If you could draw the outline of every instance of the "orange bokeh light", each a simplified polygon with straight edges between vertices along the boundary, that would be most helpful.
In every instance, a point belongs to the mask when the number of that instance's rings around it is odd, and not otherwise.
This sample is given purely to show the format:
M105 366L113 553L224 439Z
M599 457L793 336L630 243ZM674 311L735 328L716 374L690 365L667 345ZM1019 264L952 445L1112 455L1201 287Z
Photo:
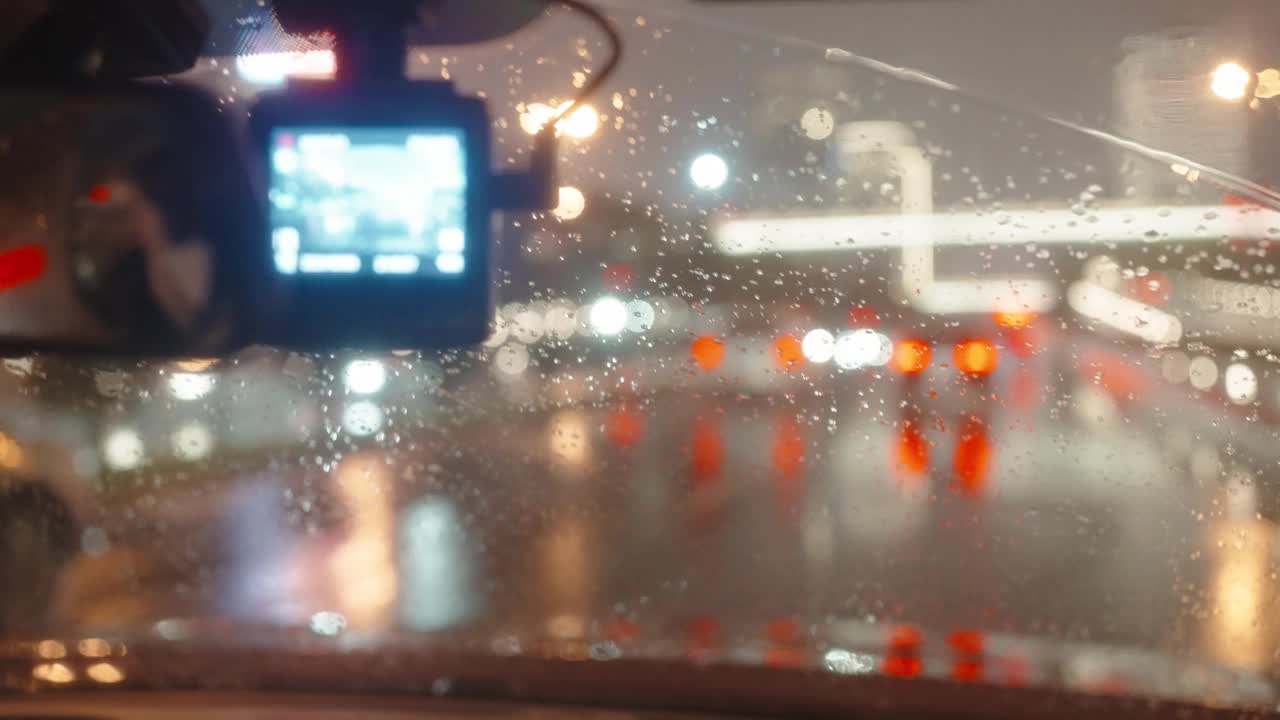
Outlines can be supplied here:
M792 369L801 366L804 362L805 358L803 353L801 341L793 335L788 334L779 337L773 344L774 360L779 367L786 369Z
M692 342L691 353L695 362L704 370L713 370L721 365L726 353L723 339L716 336L706 335L697 338Z
M907 339L898 342L895 346L890 362L891 367L903 374L917 374L929 367L932 357L932 351L930 346L927 342L917 339Z
M1024 328L1030 325L1037 317L1036 313L1028 311L998 311L993 313L993 318L997 325L1001 327L1015 329Z
M955 346L953 354L953 359L957 368L963 372L978 375L988 375L996 369L998 362L998 352L994 344L987 340L975 340L962 341Z

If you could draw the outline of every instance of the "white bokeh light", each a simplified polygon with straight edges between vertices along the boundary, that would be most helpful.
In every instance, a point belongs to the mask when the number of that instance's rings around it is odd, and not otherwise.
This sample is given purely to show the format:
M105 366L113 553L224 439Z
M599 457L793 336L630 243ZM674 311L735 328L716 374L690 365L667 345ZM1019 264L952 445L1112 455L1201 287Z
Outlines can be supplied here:
M1221 99L1231 101L1243 99L1247 92L1252 77L1249 71L1237 63L1233 62L1227 62L1218 66L1213 72L1211 82L1211 89L1214 94Z
M1240 405L1248 404L1254 401L1258 395L1259 385L1257 376L1254 370L1244 363L1234 363L1228 366L1223 373L1223 389L1232 403Z
M834 116L829 110L818 107L810 107L801 115L800 124L802 130L808 138L815 140L823 140L830 136L834 130L835 124Z
M690 167L690 177L698 188L706 190L715 190L724 185L728 178L729 171L728 166L724 159L715 153L705 153L694 159Z
M183 460L194 461L204 459L211 454L213 447L213 437L211 431L203 422L193 421L183 425L173 432L170 438L171 446L175 457Z
M841 334L835 341L834 358L837 366L847 370L871 366L884 366L892 356L893 344L888 337L874 330L865 328Z
M500 313L495 316L489 337L483 343L484 347L491 348L496 348L502 345L507 339L509 332L509 321Z
M586 201L585 196L578 188L571 186L560 186L558 194L558 204L551 212L562 221L569 221L575 219L581 215L585 209Z
M118 471L135 469L143 464L145 459L145 451L143 442L138 432L131 428L119 428L109 433L105 438L102 445L103 458L109 468Z
M802 341L802 351L804 355L810 362L819 363L825 363L831 360L835 351L835 339L831 332L824 329L815 329L806 334Z
M195 400L203 397L211 391L214 385L214 376L208 373L193 373L180 372L170 375L168 382L170 393L177 399L186 401Z
M626 326L628 319L627 307L622 301L612 297L605 297L596 301L591 307L589 320L592 331L599 335L608 336L618 335Z
M495 352L492 360L494 369L501 375L510 376L515 376L524 372L529 364L529 354L526 346L518 342L513 342L502 346Z
M545 332L545 322L543 313L536 308L524 308L515 313L511 318L509 327L510 337L526 345L535 343L541 339Z
M547 309L544 319L544 325L548 334L558 340L565 340L571 338L575 333L577 322L575 315L575 309L570 303L558 302Z
M626 329L630 332L638 334L646 332L652 329L656 318L656 313L652 304L645 300L638 299L627 303L626 308L627 313L626 324Z
M345 386L348 392L355 394L373 394L382 390L386 382L386 369L384 364L377 360L355 360L347 364L343 374Z
M313 50L298 52L274 52L242 55L235 58L236 71L243 80L256 85L271 86L281 85L288 77L328 78L333 76L336 71L336 54L331 50Z
M1218 378L1218 366L1211 358L1204 356L1198 356L1192 359L1188 367L1188 378L1190 383L1195 389L1204 391L1213 387Z
M381 408L372 402L365 400L352 403L345 408L343 412L342 422L344 430L350 435L361 437L372 435L380 431L384 423L384 414Z

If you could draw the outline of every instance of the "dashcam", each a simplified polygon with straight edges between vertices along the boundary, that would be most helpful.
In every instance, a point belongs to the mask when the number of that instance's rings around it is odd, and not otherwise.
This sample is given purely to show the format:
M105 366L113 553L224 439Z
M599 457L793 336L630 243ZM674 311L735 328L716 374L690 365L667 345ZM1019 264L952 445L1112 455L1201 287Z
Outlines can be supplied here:
M260 98L252 115L254 165L259 168L267 191L263 208L266 226L261 246L270 250L262 265L288 316L265 331L272 342L297 347L361 346L412 347L470 344L484 339L492 313L490 216L500 205L494 195L489 159L489 117L482 99L457 95L449 84L390 81L357 84L301 82Z
M282 89L257 96L247 117L224 112L219 99L179 83L136 82L142 78L92 77L93 65L0 61L1 130L20 139L21 158L0 169L0 208L32 218L64 244L42 249L50 280L0 298L0 313L21 336L0 334L0 346L12 351L73 350L123 354L210 355L254 344L309 350L465 347L485 339L493 316L492 213L504 210L548 210L555 205L555 123L600 86L618 61L619 39L606 19L580 0L555 0L593 20L607 34L614 51L569 105L536 134L526 169L494 173L490 160L492 122L483 99L459 94L449 81L417 82L404 78L410 0L349 3L278 0L281 23L334 28L336 71L331 80L293 78ZM490 25L456 9L434 39L473 42L494 37L517 16ZM519 26L541 14L540 1L518 12ZM61 49L74 56L91 56L96 47L73 44ZM71 308L57 325L46 321L51 308ZM67 208L66 217L47 215L50 207ZM48 172L16 172L18 168L44 168Z

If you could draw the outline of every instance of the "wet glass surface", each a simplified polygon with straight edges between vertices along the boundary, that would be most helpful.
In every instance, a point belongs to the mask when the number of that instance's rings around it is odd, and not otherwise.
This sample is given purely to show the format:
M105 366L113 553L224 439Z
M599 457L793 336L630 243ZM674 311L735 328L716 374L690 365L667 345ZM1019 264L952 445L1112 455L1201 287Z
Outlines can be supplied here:
M1280 214L1269 202L1267 144L1275 115L1264 65L1233 72L1232 24L1119 36L1103 129L1133 139L1126 150L1093 134L879 68L847 49L783 38L747 15L739 22L673 4L670 14L614 10L629 45L618 77L563 125L561 206L551 213L503 218L499 316L484 348L448 353L297 355L259 347L220 361L106 363L47 356L5 362L0 462L8 471L0 626L7 639L144 636L176 643L210 622L245 641L263 628L295 628L314 637L475 646L499 655L537 655L541 642L577 644L596 661L632 656L769 665L806 664L845 674L919 675L1251 704L1274 702L1280 390L1273 351L1280 339L1273 245ZM604 52L586 26L556 12L519 41L458 51L413 50L410 76L449 79L489 98L502 165L523 163L531 137ZM234 113L279 69L324 71L323 45L300 45L297 56L207 57L185 80L212 88ZM36 680L58 685L57 656ZM826 6L804 7L820 26Z

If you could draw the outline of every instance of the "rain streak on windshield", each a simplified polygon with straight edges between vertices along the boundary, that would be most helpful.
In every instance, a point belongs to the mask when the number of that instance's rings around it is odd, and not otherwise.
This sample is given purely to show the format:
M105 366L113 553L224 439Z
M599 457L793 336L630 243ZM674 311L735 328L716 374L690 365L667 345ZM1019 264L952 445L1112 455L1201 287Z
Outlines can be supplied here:
M192 642L219 627L229 641L295 628L313 637L458 643L501 655L660 659L812 667L839 674L878 673L1254 704L1276 702L1280 393L1280 298L1274 254L1280 211L1264 204L1280 74L1239 54L1242 40L1220 27L1145 30L1114 39L1115 62L1089 81L1107 89L1105 118L1055 122L1007 106L988 87L962 93L863 61L860 54L672 4L672 13L613 9L628 46L616 78L561 124L559 206L552 212L501 217L497 318L483 347L460 352L306 355L255 347L233 358L124 364L49 357L5 361L0 463L26 495L3 515L5 566L0 631L14 639ZM494 118L496 164L521 166L535 133L583 85L605 48L583 21L558 10L522 34L480 48L411 48L407 73L485 95ZM180 80L209 88L232 114L288 74L331 74L335 60L322 38L271 38L269 20L246 47L217 46ZM104 657L47 646L37 683L112 682L113 645ZM1131 149L1069 126L1078 122L1133 141Z

